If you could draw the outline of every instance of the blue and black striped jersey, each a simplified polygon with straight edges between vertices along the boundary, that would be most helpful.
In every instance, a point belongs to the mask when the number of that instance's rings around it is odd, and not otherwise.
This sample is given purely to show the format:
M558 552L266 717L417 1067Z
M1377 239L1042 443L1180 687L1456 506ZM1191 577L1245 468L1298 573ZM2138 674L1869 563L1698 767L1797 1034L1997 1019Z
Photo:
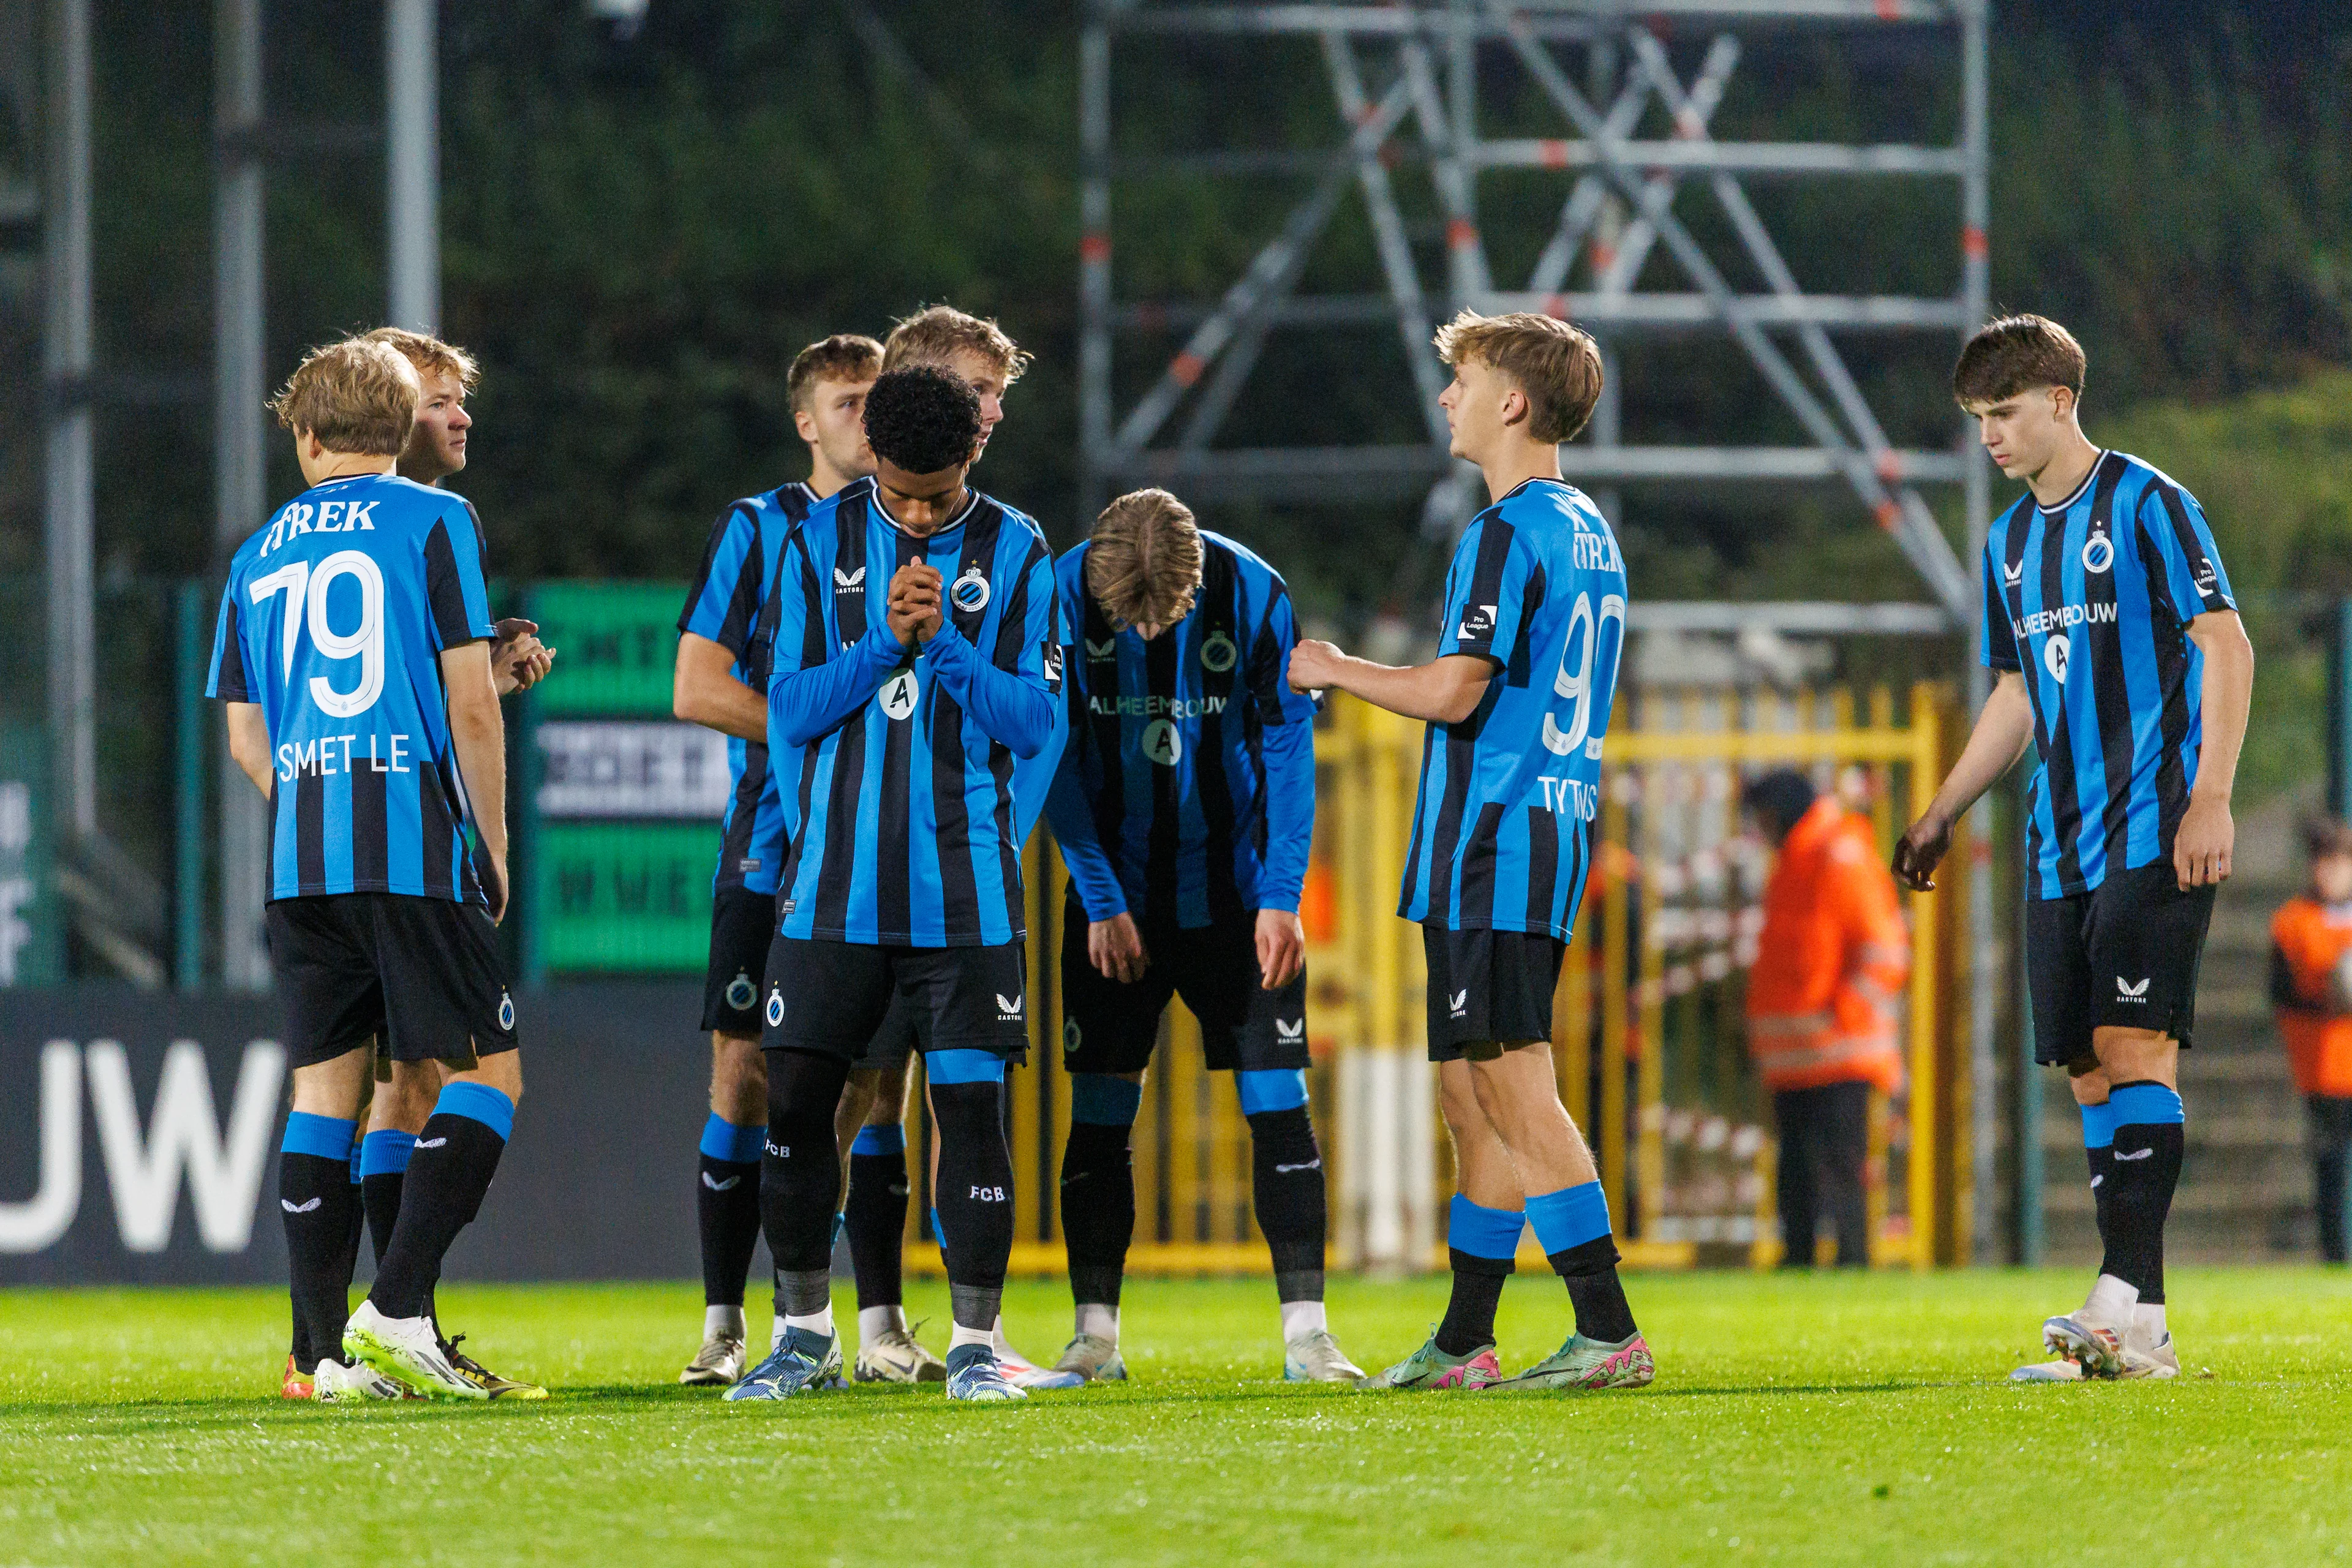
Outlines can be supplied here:
M1073 631L1066 693L1071 733L1047 807L1076 895L1092 921L1123 912L1192 930L1262 909L1297 910L1312 838L1315 796L1312 700L1286 687L1287 660L1298 637L1286 584L1265 562L1231 540L1202 531L1202 580L1192 611L1150 641L1112 627L1086 585L1087 543L1064 554L1056 567L1064 624Z
M1590 863L1591 825L1599 807L1601 752L1619 671L1626 604L1626 579L1617 543L1607 521L1584 494L1561 481L1531 479L1478 514L1463 535L1449 571L1440 653L1484 656L1500 668L1470 717L1455 724L1429 724L1400 908L1404 918L1449 929L1523 931L1569 940Z
M736 500L712 528L701 566L686 599L677 628L719 644L736 658L731 672L741 684L764 694L769 678L770 652L763 612L771 595L782 541L808 514L818 500L805 481L793 481L766 493ZM713 885L714 892L740 887L761 894L774 892L782 846L782 805L765 743L729 737L730 786Z
M954 522L920 540L901 530L880 507L871 480L859 480L816 506L784 542L774 596L769 744L782 798L785 848L778 888L779 932L788 937L923 947L1001 944L1025 937L1021 852L1037 792L1019 786L1056 735L1063 660L1051 556L1041 530L1029 518L976 492ZM923 559L939 570L946 585L947 625L919 651L900 647L886 625L887 585L898 567Z
M2029 492L2003 513L1989 530L1984 562L1983 660L1996 670L2021 671L2033 707L2039 766L2030 784L2026 852L2034 897L2054 899L2095 889L2110 869L2132 869L2168 858L2195 779L2201 741L2202 655L2185 630L2201 614L2236 608L2205 514L2193 497L2162 472L2133 457L2109 450L2066 502L2042 508Z
M439 656L446 648L493 637L485 579L485 544L478 516L465 498L385 474L330 479L292 499L234 553L220 608L207 694L260 706L268 727L274 776L269 899L380 891L484 903L487 900L466 846L467 806L452 743Z

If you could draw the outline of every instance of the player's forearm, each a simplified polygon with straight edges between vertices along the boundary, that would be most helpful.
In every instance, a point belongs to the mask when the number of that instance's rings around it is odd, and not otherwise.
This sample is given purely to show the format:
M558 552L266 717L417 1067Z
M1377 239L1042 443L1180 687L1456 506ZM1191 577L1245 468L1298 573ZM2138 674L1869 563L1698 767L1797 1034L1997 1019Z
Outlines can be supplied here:
M872 698L903 658L903 650L883 627L874 626L843 656L809 668L778 673L771 682L765 737L772 747L800 748L835 729Z
M257 704L231 703L227 717L228 744L232 758L267 800L272 795L272 783L268 737L266 721Z
M1099 837L1090 805L1085 797L1074 752L1078 742L1075 736L1047 795L1046 816L1074 888L1090 921L1108 920L1127 910L1124 890Z
M1476 659L1488 672L1486 679L1475 679L1453 667L1454 661L1475 656L1455 656L1416 667L1390 667L1352 656L1339 655L1327 684L1403 717L1436 723L1457 723L1475 710L1494 666Z
M1267 728L1264 740L1266 776L1267 837L1258 907L1297 912L1310 855L1315 813L1315 771L1311 724L1293 722Z
M682 659L674 684L673 711L677 718L747 741L763 743L767 741L767 704L761 695L730 675L712 676L701 670L691 670Z
M453 701L450 714L452 742L473 823L489 852L502 862L508 854L508 839L505 816L506 770L503 725L495 694L487 691L481 700Z
M1042 683L998 668L987 659L949 622L924 645L924 652L944 687L986 734L1025 761L1039 754L1053 737L1055 697Z
M2021 676L2012 672L2004 674L1992 691L1963 750L1924 815L1948 824L1956 820L2017 763L2032 741L2032 714Z
M2193 796L2228 804L2249 721L2254 656L2242 624L2234 615L2210 614L2192 621L2189 633L2203 655L2200 698L2201 742Z

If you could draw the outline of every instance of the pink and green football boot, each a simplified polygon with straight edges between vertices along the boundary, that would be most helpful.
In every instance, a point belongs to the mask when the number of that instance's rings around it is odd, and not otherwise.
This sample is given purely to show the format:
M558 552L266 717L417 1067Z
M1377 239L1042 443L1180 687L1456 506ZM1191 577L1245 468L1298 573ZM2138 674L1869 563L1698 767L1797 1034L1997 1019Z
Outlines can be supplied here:
M1500 1392L1570 1390L1582 1391L1643 1387L1654 1381L1654 1368L1652 1353L1639 1332L1613 1345L1573 1334L1556 1353L1512 1377L1494 1379L1487 1386Z
M1502 1377L1495 1345L1488 1343L1463 1356L1450 1356L1438 1348L1433 1331L1428 1341L1407 1359L1381 1372L1359 1380L1355 1387L1367 1392L1418 1392L1451 1389L1484 1389Z

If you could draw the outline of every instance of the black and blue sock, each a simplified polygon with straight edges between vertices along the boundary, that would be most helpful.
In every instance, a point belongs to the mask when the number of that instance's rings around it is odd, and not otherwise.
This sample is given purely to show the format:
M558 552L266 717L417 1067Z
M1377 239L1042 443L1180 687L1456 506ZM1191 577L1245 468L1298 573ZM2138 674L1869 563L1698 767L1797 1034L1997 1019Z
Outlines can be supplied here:
M2101 1272L2111 1272L2119 1260L2112 1238L2111 1207L2113 1167L2112 1159L2115 1121L2112 1103L2080 1104L2084 1142L2095 1209L2095 1219L2104 1252Z
M399 1320L431 1314L433 1290L446 1251L462 1229L476 1217L511 1131L515 1103L505 1093L487 1084L468 1080L446 1083L410 1157L395 1225L369 1298L383 1315Z
M1518 1241L1528 1217L1523 1211L1488 1208L1457 1193L1452 1200L1448 1226L1448 1252L1453 1273L1448 1306L1434 1336L1438 1350L1450 1357L1463 1357L1495 1344L1495 1320L1504 1285L1514 1270Z
M849 1186L844 1201L843 1226L848 1241L860 1311L903 1304L902 1241L910 1195L904 1127L893 1122L863 1126L853 1142L849 1160Z
M1071 1121L1059 1178L1060 1205L1074 1302L1116 1309L1120 1301L1126 1255L1131 1244L1137 1214L1130 1143L1142 1091L1140 1085L1108 1073L1071 1074Z
M1613 1244L1606 1198L1600 1183L1595 1181L1527 1198L1527 1216L1550 1264L1564 1280L1574 1309L1577 1333L1590 1341L1615 1344L1638 1332L1615 1268L1620 1256Z
M2145 1292L2152 1279L2161 1293L2163 1234L2182 1167L2185 1144L2185 1118L2181 1099L2175 1089L2155 1081L2138 1080L2114 1087L2107 1102L2114 1118L2109 1203L2112 1232L2105 1271Z
M1236 1075L1241 1108L1252 1132L1254 1203L1259 1226L1268 1244L1280 1302L1322 1300L1328 1206L1324 1169L1308 1110L1305 1072L1299 1069L1239 1071Z
M292 1350L298 1370L310 1374L322 1357L340 1360L342 1334L348 1312L352 1217L360 1204L351 1182L351 1163L356 1121L297 1111L289 1116L281 1145L278 1188L289 1266L289 1292L293 1322Z
M758 1199L763 1232L775 1265L776 1300L779 1317L823 1319L830 1313L830 1262L843 1173L833 1122L850 1068L846 1060L822 1053L773 1047L766 1051L769 1120L763 1141Z
M389 1247L402 1203L407 1169L416 1143L416 1135L396 1129L382 1129L366 1134L362 1144L359 1166L362 1200L375 1262L380 1268Z
M955 1326L968 1331L992 1331L998 1317L1013 1232L1012 1165L1004 1131L1003 1058L980 1049L931 1050L924 1059L930 1100L941 1138L936 1207L943 1224L941 1234Z
M706 1305L742 1308L747 1273L761 1228L760 1180L764 1125L738 1125L713 1112L709 1115L699 1142L696 1202Z

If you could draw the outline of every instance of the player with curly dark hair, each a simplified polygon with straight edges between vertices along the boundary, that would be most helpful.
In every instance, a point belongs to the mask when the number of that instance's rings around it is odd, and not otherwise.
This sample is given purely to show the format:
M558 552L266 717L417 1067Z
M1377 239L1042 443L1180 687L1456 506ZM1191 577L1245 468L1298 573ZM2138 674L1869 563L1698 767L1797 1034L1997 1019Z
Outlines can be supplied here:
M905 476L939 477L954 468L959 488L963 471L975 458L982 429L979 395L962 379L947 371L925 364L887 372L875 382L868 394L864 416L867 437L885 472L895 468Z

